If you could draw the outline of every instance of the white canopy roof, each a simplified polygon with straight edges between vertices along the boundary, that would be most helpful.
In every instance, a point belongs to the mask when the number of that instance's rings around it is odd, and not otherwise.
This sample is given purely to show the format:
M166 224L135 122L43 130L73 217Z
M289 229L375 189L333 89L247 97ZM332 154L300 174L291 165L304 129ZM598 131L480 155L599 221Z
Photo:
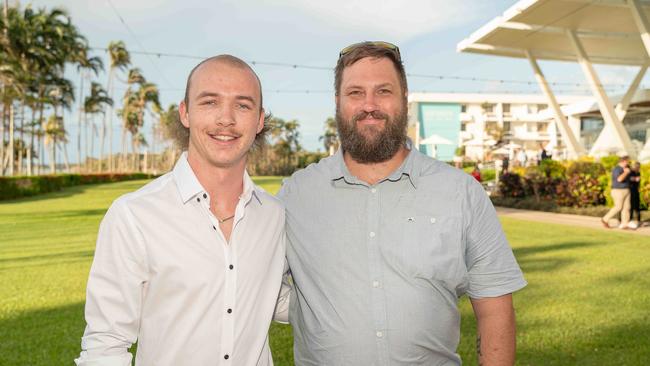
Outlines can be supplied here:
M645 19L650 19L650 2L645 0L521 0L504 12L502 16L495 18L458 44L457 51L524 58L526 49L538 59L576 61L576 52L566 34L567 30L573 30L582 41L585 51L592 63L627 65L642 65L648 63L648 54L644 47L634 15L630 10L628 2L635 1L645 14Z

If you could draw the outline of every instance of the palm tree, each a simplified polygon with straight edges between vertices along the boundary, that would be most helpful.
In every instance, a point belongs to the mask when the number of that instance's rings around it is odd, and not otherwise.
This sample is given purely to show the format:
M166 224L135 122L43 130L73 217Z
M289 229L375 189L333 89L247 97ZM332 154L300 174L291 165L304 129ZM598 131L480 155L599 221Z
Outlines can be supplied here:
M103 62L98 56L88 57L89 46L84 44L79 47L75 56L75 60L77 64L77 70L80 74L79 93L79 98L80 104L79 111L78 122L77 145L77 158L79 169L80 171L81 169L82 160L81 153L82 120L84 116L85 105L81 103L83 99L84 81L84 71L92 71L97 76L99 71L103 69ZM85 137L86 151L88 145L87 126L85 126Z
M130 55L123 41L113 41L109 43L108 50L110 58L110 66L108 80L106 89L109 93L109 97L113 99L114 92L113 87L113 82L116 70L125 70L130 64ZM109 172L114 170L112 154L112 116L113 112L111 106L105 117L104 125L106 125L106 118L108 118L108 129L109 151ZM104 141L101 139L100 155L100 159L103 159L104 145Z
M56 171L56 151L57 143L61 142L65 142L66 138L66 132L63 123L63 118L54 114L49 117L47 122L44 127L45 137L45 144L50 146L51 151L50 162L50 173L55 175Z
M102 88L100 84L96 82L91 82L90 95L85 98L83 106L85 125L88 126L87 118L90 113L92 130L95 131L93 116L99 113L105 113L104 105L113 106L113 100L109 97L107 92ZM100 140L103 144L105 133L105 123L100 130ZM93 139L91 139L91 146L90 151L92 154L93 149L92 144ZM86 136L86 148L88 148L88 139ZM99 169L101 172L101 158L100 161ZM91 155L87 152L86 156Z
M323 135L319 137L319 141L323 141L324 146L325 150L332 156L339 146L339 142L337 132L336 120L330 116L325 122L325 130Z

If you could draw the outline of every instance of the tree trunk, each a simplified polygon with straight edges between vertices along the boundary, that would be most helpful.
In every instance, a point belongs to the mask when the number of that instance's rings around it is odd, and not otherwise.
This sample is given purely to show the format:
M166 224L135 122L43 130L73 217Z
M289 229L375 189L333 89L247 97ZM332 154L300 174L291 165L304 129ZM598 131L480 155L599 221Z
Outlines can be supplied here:
M112 173L114 168L113 164L112 151L112 141L113 137L112 128L112 119L113 109L110 104L108 107L108 113L104 115L104 123L108 122L108 171ZM108 82L107 87L107 91L110 95L108 96L112 99L114 94L113 85L114 72L114 68L111 68L109 72ZM103 159L102 155L99 159ZM103 140L102 143L103 146ZM103 154L103 148L102 151Z
M94 144L95 138L93 138L97 135L96 130L96 128L93 120L91 118L91 131L90 148L91 154L87 154L86 158L89 165L87 171L88 173L92 172L92 168L91 159L89 158L94 150ZM88 124L86 120L86 125Z
M77 149L78 173L81 173L82 160L81 157L81 144L82 124L83 102L83 90L84 84L83 71L80 71L80 76L79 99L79 109L78 118Z
M50 142L51 147L50 166L50 174L56 174L56 139L52 138Z
M11 103L9 113L9 133L8 156L9 156L8 163L8 175L13 177L14 171L14 163L15 159L14 152L14 117L15 119L14 112L14 108L13 103Z
M31 113L30 134L30 141L27 152L28 158L27 172L28 176L33 175L33 156L35 131L35 122L36 110L33 105L31 108L32 114Z
M64 140L64 142L62 142L60 147L63 151L63 153L64 165L67 173L71 173L70 168L67 150L67 144Z
M103 169L102 164L103 166L104 154L104 147L106 131L106 117L104 112L104 115L102 119L102 123L100 131L100 148L98 161L99 163L98 168L98 172L101 173Z

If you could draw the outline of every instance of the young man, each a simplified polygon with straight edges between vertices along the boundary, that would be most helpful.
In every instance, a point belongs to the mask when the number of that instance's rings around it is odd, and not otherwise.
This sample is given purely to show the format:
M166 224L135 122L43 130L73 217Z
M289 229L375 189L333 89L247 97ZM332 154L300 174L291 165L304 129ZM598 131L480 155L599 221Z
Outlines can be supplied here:
M630 230L634 230L634 227L629 227L631 202L630 197L630 175L631 171L629 167L629 156L621 156L618 163L612 170L611 185L611 195L614 202L614 205L601 220L602 223L605 228L610 228L609 221L620 212L621 221L618 227L619 229Z
M406 138L407 112L407 82L397 46L382 42L365 42L347 47L341 52L335 72L336 118L342 147L335 155L296 173L284 183L279 196L285 203L287 212L287 256L294 284L290 313L294 334L295 364L301 365L461 365L456 350L459 341L460 319L457 303L459 295L469 293L478 322L478 356L484 365L513 365L515 350L515 319L511 294L526 284L501 228L494 209L482 187L475 179L461 171L419 153Z
M241 60L227 54L205 60L195 67L188 78L185 98L179 108L181 123L189 132L188 149L179 159L173 171L139 189L116 200L108 211L100 227L95 255L88 282L86 308L87 327L83 338L81 355L76 361L77 365L131 365L130 346L138 341L136 364L140 366L193 365L272 365L267 335L280 287L284 262L284 212L280 202L253 184L245 169L248 152L256 140L261 140L266 130L260 82L253 70Z

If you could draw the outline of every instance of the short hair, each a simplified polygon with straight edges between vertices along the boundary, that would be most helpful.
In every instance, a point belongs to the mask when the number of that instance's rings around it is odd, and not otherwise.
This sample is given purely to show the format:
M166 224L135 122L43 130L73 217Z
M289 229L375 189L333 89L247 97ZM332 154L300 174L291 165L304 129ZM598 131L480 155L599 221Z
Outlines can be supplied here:
M244 61L234 56L226 54L222 54L205 59L196 65L191 71L187 79L184 97L184 102L187 109L189 106L189 91L191 87L191 81L194 74L202 65L211 62L217 62L225 64L250 71L257 81L259 86L260 96L260 104L259 109L260 113L264 113L263 102L262 87L260 79L253 69ZM264 126L260 132L256 135L253 148L258 148L264 145L267 133L270 129L270 121L272 117L271 113L265 113L264 118ZM182 150L186 150L189 144L189 128L183 126L179 119L178 125L180 126L178 131L174 134L176 142Z
M624 156L620 156L619 161L620 162L627 161L631 160L630 159L628 155L622 155Z
M361 59L369 57L374 58L386 58L391 61L399 77L401 87L404 92L408 91L406 75L403 64L399 55L398 51L384 47L379 46L374 42L364 42L355 46L353 49L339 57L335 70L335 80L334 84L335 90L335 95L339 95L342 79L342 75L345 68L352 65Z

